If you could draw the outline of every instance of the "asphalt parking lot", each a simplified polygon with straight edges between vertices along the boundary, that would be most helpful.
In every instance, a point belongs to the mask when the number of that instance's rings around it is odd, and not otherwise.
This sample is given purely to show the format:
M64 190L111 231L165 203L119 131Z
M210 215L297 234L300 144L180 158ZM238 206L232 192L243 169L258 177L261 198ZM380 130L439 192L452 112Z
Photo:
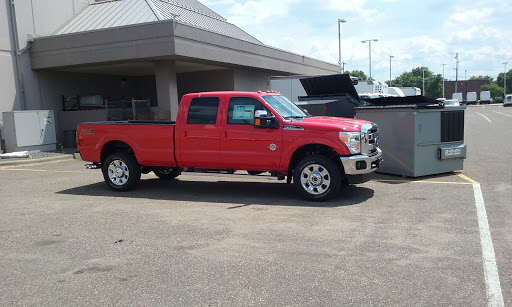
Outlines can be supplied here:
M0 167L0 306L89 306L93 305L146 306L248 306L252 305L295 306L502 306L512 305L512 232L511 219L512 179L510 163L512 147L509 141L512 124L512 108L493 106L469 106L466 112L465 141L469 148L463 171L414 179L379 174L374 181L346 188L335 200L319 204L304 201L297 196L292 186L265 176L226 175L185 173L175 181L165 182L150 174L144 176L136 191L115 193L108 189L99 170L85 170L81 161L71 160L23 166ZM484 205L488 236L482 224L481 205ZM477 185L481 192L482 200L475 198ZM490 249L495 260L488 259ZM491 276L494 268L499 275Z

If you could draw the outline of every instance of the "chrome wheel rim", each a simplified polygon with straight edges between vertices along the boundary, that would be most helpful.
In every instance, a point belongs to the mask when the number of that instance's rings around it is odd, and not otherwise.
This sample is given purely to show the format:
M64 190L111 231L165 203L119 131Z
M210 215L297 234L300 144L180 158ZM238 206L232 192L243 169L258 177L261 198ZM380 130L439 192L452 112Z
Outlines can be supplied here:
M301 175L301 183L303 188L309 193L313 195L319 195L325 193L329 189L331 182L331 177L329 173L326 168L321 165L317 164L312 164L307 166L302 170Z
M129 169L127 165L124 161L120 160L114 160L109 164L108 171L108 176L112 183L117 186L121 186L125 184L128 181L130 173L129 174Z

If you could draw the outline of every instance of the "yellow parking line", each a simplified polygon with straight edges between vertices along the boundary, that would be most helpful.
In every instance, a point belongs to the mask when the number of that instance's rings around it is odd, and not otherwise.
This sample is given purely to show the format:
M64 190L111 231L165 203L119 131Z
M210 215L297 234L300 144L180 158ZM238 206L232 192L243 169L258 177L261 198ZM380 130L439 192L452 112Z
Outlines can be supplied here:
M22 171L37 172L41 172L60 173L89 173L85 171L53 171L47 170L29 169L25 169L7 168L0 168L0 171Z
M457 176L467 181L471 184L479 184L478 182L462 174L457 174Z
M371 181L380 182L388 182L407 183L420 183L439 184L445 184L464 185L468 185L473 183L465 182L441 182L437 181L417 180L384 180L374 179Z

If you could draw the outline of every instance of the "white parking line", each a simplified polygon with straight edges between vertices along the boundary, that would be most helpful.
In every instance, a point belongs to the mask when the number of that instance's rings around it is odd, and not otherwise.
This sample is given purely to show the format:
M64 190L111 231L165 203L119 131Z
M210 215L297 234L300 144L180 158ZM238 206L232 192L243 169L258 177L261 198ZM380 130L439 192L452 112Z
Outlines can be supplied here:
M495 113L510 117L512 117L512 115L507 114L495 111L492 111Z
M481 189L480 184L473 184L473 187L477 212L480 235L481 244L485 279L487 299L488 299L487 306L490 307L503 307L504 303L500 283L498 271L491 235L489 228L485 205Z
M491 120L484 115L478 112L475 113L485 118L487 121L492 122Z

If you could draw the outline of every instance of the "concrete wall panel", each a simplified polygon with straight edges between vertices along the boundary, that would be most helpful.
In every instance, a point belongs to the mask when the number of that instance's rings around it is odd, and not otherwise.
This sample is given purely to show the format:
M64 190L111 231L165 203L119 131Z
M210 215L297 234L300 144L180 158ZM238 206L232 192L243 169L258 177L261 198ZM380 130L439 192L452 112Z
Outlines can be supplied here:
M61 27L73 17L75 13L74 8L75 4L73 1L65 0L46 0L42 1L32 1L34 16L34 24L35 36L46 36L51 34Z
M9 13L8 8L7 10L9 4L8 1L4 1L4 3L0 3L0 51L7 51L12 49L11 46L10 36L9 25Z
M267 81L271 74L267 72L253 71L249 70L235 69L234 72L234 90L241 91L260 91L258 90L264 91L268 89Z
M27 44L27 35L29 34L34 35L35 31L33 19L33 15L32 2L31 0L15 0L15 10L17 29L18 31L19 49L23 49Z
M0 117L2 112L11 111L20 109L16 102L16 97L17 93L16 89L15 76L12 57L9 53L4 52L0 51L0 87L2 95L0 102Z
M177 75L178 92L179 100L184 94L191 93L209 91L225 91L234 90L234 77L233 70L224 70L210 71L187 73L182 73Z

